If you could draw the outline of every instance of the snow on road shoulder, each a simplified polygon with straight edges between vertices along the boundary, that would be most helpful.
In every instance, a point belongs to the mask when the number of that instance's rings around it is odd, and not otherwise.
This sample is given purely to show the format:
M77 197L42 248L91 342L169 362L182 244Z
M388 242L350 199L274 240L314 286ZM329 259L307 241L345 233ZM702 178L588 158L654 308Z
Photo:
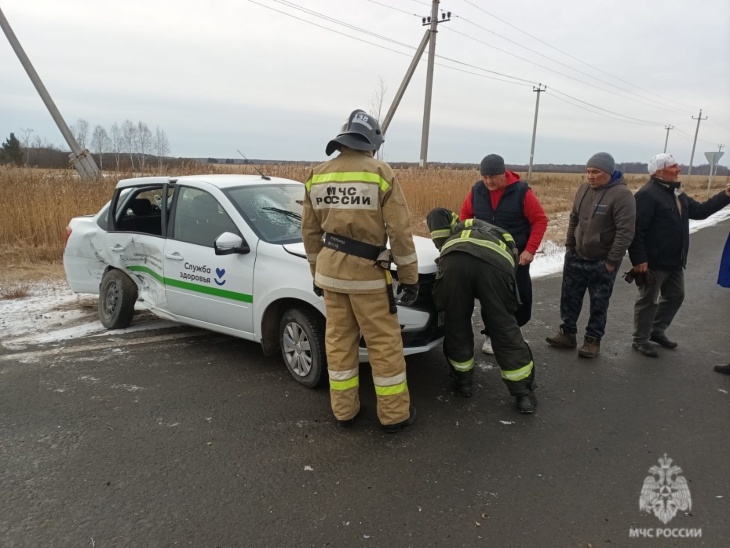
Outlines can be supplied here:
M158 329L177 325L173 322L158 320L139 323L123 330L109 331L100 323L97 308L98 298L93 295L80 295L71 291L65 281L32 284L28 289L29 296L16 299L0 300L0 347L14 351L21 350L29 345L40 344L76 339L98 334L124 333L149 329Z
M530 273L532 278L542 277L561 272L563 267L563 261L565 252L564 241L559 242L547 241L542 244L535 257L530 269ZM714 225L729 218L730 218L730 207L726 207L718 212L703 220L690 220L689 225L690 233L694 233L703 228ZM628 264L628 256L625 260L624 265ZM718 255L722 252L718 249ZM627 266L627 271L630 267L631 266Z
M690 219L690 233L693 233L700 229L705 227L714 225L730 217L730 207L725 207L725 208L707 218L707 219L695 221Z
M35 283L28 288L29 296L23 298L8 300L0 300L0 346L9 350L21 350L30 344L35 344L80 338L105 329L98 320L96 296L78 295L70 290L65 282Z

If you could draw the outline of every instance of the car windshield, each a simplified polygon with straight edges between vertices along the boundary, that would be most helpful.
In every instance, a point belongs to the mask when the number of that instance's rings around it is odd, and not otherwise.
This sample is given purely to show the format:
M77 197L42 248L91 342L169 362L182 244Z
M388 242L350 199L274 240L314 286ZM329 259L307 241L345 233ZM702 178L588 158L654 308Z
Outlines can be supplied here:
M234 188L225 190L227 196L260 238L266 242L280 244L292 243L301 241L301 224L302 206L305 188L303 184L292 184L288 185L259 185Z

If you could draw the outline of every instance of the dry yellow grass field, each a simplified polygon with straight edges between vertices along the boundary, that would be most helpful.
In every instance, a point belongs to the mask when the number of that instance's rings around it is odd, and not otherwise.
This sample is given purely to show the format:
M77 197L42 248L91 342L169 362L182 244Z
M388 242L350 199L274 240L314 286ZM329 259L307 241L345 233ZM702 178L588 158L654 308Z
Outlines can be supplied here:
M2 207L0 218L0 257L3 267L0 271L0 297L17 294L18 286L38 279L63 277L61 259L63 251L65 230L70 217L95 213L110 197L117 181L134 174L109 174L104 179L94 182L81 182L72 170L40 170L0 166L0 203ZM477 170L429 169L410 168L396 170L412 212L414 234L428 235L424 220L428 211L436 206L448 207L458 212L465 196L479 176ZM533 173L532 188L551 220L546 239L559 241L564 235L566 214L570 209L575 190L583 179L583 174ZM222 166L190 163L172 172L151 172L155 175L184 175L200 173L255 173L253 166ZM283 164L260 166L266 174L303 181L309 169L308 165ZM688 195L703 201L707 194L707 176L693 176L691 181L682 180ZM647 180L646 175L626 175L629 186L635 190ZM715 178L713 194L725 186L729 177Z

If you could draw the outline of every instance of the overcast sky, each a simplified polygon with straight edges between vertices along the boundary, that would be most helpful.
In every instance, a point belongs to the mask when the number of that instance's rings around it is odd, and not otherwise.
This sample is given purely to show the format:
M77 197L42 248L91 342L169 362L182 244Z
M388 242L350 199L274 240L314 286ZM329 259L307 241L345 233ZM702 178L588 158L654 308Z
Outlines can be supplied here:
M237 148L250 158L317 161L326 159L324 149L350 111L356 108L371 109L381 77L387 89L382 116L387 111L425 31L420 18L430 14L430 2L417 0L208 0L127 0L120 2L92 0L0 0L0 7L69 126L80 118L107 128L126 119L165 129L173 157L237 157ZM667 124L671 124L668 150L683 163L689 163L698 111L704 109L694 165L706 163L703 152L717 150L720 143L730 145L730 3L726 0L554 0L444 0L439 8L452 13L451 20L438 26L428 161L477 163L487 153L501 153L508 163L528 163L538 82L548 87L541 96L534 163L583 163L596 151L608 151L619 161L643 161L663 150ZM5 37L0 34L0 140L25 128L66 149L66 144ZM388 161L420 161L427 52L422 59L387 132L384 152ZM720 163L728 166L728 153Z

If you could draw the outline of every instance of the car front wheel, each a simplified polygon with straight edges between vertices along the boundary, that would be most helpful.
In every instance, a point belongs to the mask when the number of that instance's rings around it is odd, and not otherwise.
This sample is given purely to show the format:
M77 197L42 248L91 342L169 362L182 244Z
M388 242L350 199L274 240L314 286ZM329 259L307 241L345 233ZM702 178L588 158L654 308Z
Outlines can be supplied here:
M108 329L119 329L127 327L131 322L134 311L134 305L137 299L138 293L136 284L123 272L116 269L106 271L101 281L98 307L101 324Z
M325 345L324 341L325 325L324 319L319 313L301 308L291 308L284 313L281 319L279 332L282 355L289 371L296 381L307 387L313 388L324 383L327 379Z

